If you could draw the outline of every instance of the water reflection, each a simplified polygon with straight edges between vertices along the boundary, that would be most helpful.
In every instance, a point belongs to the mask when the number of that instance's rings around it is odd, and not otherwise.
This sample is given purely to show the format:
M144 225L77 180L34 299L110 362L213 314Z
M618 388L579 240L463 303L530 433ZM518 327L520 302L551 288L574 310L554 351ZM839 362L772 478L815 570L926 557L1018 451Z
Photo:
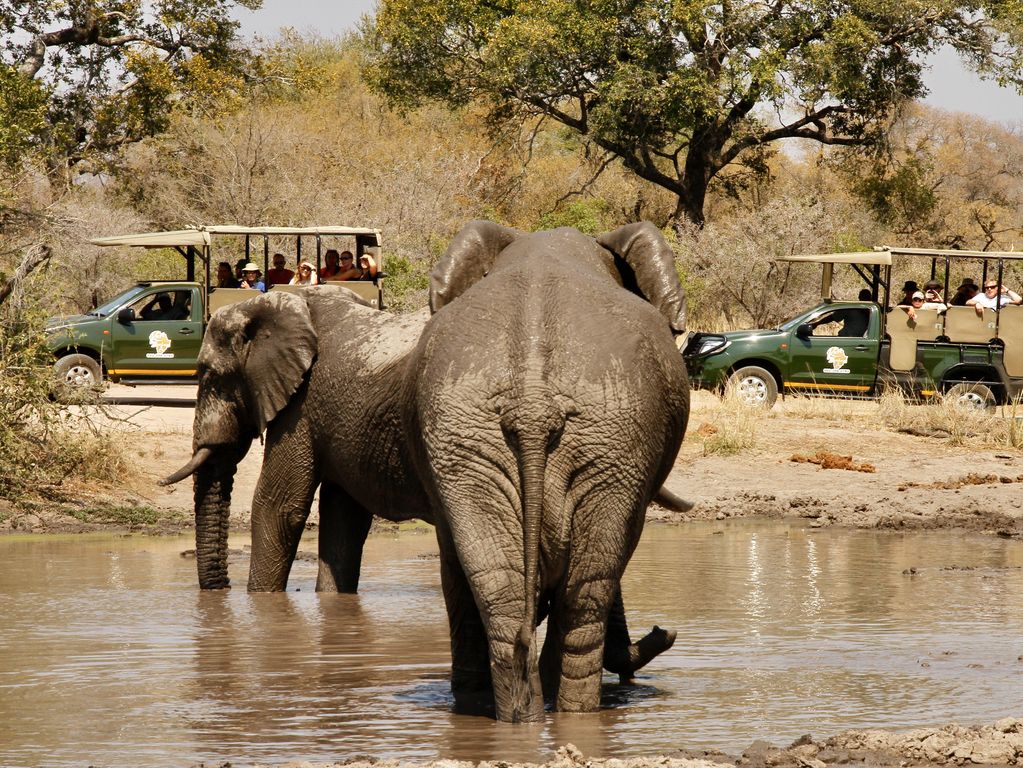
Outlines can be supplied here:
M451 714L448 640L432 536L370 539L360 595L316 595L314 562L299 561L287 594L245 594L244 563L232 563L234 591L202 593L195 586L194 561L179 557L187 539L95 538L0 540L0 765L179 765L186 762L340 760L358 755L409 758L536 760L547 757L560 745L572 741L587 755L621 756L686 748L740 750L759 737L783 742L808 732L824 735L846 727L911 726L948 721L981 722L1016 713L1023 676L1019 640L1023 626L1023 543L962 535L847 532L782 524L723 521L680 529L648 526L623 586L634 634L656 623L680 630L677 644L632 685L618 686L609 675L599 714L551 716L543 725L522 727Z

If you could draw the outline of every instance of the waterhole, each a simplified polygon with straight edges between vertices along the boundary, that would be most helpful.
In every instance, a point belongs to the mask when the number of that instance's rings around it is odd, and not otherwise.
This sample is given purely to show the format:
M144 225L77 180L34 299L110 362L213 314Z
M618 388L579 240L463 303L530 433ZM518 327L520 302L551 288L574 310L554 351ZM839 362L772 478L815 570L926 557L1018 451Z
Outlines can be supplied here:
M1019 713L1023 669L1023 542L946 532L902 534L808 528L782 522L726 522L647 527L622 587L634 639L655 624L679 630L677 644L624 687L606 675L601 712L590 715L552 715L539 726L510 726L450 712L448 637L433 536L403 533L370 537L359 595L316 595L314 561L298 561L287 593L250 595L244 591L247 558L231 558L232 591L203 593L197 589L194 560L180 556L192 544L187 538L109 537L0 539L0 765L180 766L200 762L336 761L363 755L406 759L541 760L568 741L590 756L626 756L686 749L720 749L734 754L762 737L781 745L809 732L822 737L843 729L988 722Z

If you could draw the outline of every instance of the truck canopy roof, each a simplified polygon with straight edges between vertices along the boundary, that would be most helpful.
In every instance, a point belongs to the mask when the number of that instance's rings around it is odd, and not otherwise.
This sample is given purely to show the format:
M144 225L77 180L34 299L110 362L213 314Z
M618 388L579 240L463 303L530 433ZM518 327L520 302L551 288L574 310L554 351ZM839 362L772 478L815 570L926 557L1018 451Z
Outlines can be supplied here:
M869 251L819 254L798 254L778 257L776 261L830 264L851 264L892 266L892 255L923 257L931 259L938 258L972 259L981 260L1023 260L1023 252L978 251L947 249L907 248L893 246L878 246Z
M966 250L944 249L906 248L888 246L882 248L892 254L906 256L919 256L929 258L958 258L988 260L1023 260L1023 252L985 251L974 251Z
M886 249L856 252L820 254L797 254L778 257L777 261L835 264L855 264L892 266L891 251Z
M376 229L341 226L299 227L254 227L235 225L202 225L184 229L123 235L91 239L89 243L99 246L130 246L151 248L200 247L210 244L212 236L221 235L251 236L355 236L371 239L377 247L380 243L380 231Z

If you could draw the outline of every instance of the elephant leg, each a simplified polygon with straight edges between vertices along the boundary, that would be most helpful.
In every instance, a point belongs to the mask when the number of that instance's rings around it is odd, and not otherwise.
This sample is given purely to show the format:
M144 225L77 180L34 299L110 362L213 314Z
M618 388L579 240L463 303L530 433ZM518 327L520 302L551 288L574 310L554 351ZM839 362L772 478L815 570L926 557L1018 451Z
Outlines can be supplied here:
M556 697L561 673L561 633L558 624L558 608L549 602L542 604L546 609L540 611L540 615L547 619L547 628L545 641L540 656L539 664L542 688L546 700L552 700Z
M288 430L275 424L275 429L268 430L265 444L263 465L254 496L252 510L252 549L248 587L249 592L284 591L319 479L314 460L310 454L308 437L302 424L293 425Z
M452 676L451 683L457 711L468 714L478 714L493 709L493 690L486 632L472 592L450 537L442 522L438 522L436 529L440 550L442 587L449 619L452 663Z
M558 711L593 711L599 708L605 640L609 636L614 645L629 645L628 632L620 602L620 581L641 530L643 506L633 490L623 487L611 492L591 492L580 497L572 514L571 545L566 572L555 600L551 616L555 618L560 649L560 676L558 680L555 706ZM612 627L609 620L613 612L617 615L616 624Z
M649 633L636 643L631 643L619 584L612 604L607 626L604 649L603 666L610 672L618 674L622 683L626 683L632 680L635 672L661 653L672 647L676 638L676 632L665 630L655 625Z
M320 525L318 551L319 562L316 592L357 593L364 544L372 523L372 514L366 510L337 484L324 481L320 488Z

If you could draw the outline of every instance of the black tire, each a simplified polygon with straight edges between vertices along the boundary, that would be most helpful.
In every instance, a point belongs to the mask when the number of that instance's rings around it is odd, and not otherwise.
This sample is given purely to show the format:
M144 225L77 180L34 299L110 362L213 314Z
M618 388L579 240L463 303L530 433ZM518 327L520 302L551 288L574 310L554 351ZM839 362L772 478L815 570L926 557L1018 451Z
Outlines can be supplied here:
M99 390L102 384L102 371L100 365L95 359L83 354L70 354L59 359L54 366L54 381L58 397L82 395Z
M996 406L996 399L991 388L984 383L969 383L963 382L954 385L947 390L944 395L945 400L954 404L966 410L987 411Z
M750 365L737 369L728 379L725 391L727 396L737 397L748 405L770 409L776 403L778 392L777 382L771 373L762 367Z

